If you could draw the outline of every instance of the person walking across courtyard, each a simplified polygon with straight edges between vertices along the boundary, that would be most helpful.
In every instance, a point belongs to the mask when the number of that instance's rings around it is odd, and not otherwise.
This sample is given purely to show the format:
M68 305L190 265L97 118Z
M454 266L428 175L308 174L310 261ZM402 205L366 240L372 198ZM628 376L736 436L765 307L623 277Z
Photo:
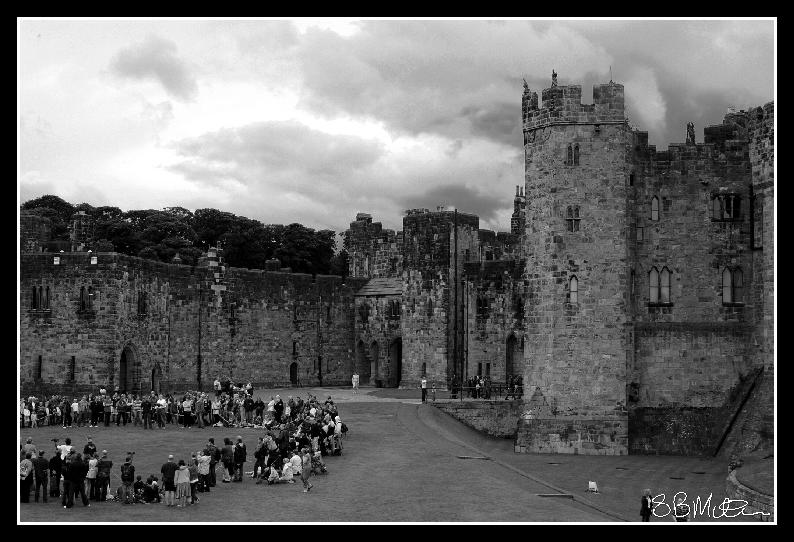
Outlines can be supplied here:
M422 403L426 403L427 391L427 380L425 376L422 376L421 381L421 399Z
M649 522L652 512L653 508L653 504L650 489L644 489L641 504L641 509L640 514L642 518L642 522Z

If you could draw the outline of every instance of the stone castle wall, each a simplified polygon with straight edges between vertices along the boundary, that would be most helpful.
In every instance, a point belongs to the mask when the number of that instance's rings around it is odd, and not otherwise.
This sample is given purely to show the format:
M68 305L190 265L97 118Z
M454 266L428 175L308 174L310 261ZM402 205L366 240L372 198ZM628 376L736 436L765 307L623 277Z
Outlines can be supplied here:
M251 381L256 385L289 385L291 363L297 363L298 376L304 384L318 383L321 373L324 384L348 383L354 365L354 310L353 291L362 283L351 278L345 285L340 278L226 268L224 289L211 289L215 268L173 265L112 253L95 254L98 263L91 265L91 255L84 253L21 255L20 371L22 389L73 390L95 390L98 384L117 386L123 378L119 371L122 352L128 351L127 388L148 391L156 368L165 389L195 388L200 380L206 389L217 375L228 375L236 381ZM50 286L50 310L30 310L32 287L39 285ZM90 309L81 310L81 286L93 294ZM139 313L139 301L145 295L145 312Z

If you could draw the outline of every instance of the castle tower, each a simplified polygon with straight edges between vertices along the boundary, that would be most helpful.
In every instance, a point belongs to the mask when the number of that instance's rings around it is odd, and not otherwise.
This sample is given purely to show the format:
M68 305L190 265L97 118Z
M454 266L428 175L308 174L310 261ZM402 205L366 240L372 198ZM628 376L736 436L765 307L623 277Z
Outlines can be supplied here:
M581 85L558 85L554 76L551 87L542 91L542 107L537 108L537 95L524 88L523 126L525 147L526 225L523 246L527 261L524 275L529 288L525 309L526 332L524 386L524 414L517 441L522 451L537 452L617 455L627 453L626 369L629 352L626 303L628 289L626 199L629 130L624 113L624 86L612 82L593 86L594 104L581 104Z
M525 221L525 201L524 188L516 185L516 194L514 200L514 210L511 219L511 233L516 236L520 237L524 232L526 226Z
M72 216L72 226L70 235L71 247L71 252L84 251L88 250L88 245L93 239L93 229L94 225L92 217L81 210L76 213Z

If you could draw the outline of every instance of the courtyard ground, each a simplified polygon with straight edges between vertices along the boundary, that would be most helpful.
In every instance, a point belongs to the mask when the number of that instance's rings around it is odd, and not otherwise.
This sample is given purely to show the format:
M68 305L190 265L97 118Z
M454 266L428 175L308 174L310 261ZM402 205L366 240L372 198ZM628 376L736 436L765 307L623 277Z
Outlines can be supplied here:
M723 499L727 471L724 461L664 456L607 457L513 454L512 441L487 438L419 400L419 390L389 390L366 388L354 395L349 388L282 389L256 391L262 397L316 394L321 401L330 395L338 405L341 418L349 427L343 456L325 458L330 474L313 477L314 490L304 495L300 483L289 485L257 485L248 477L240 484L219 484L209 493L200 494L200 504L182 510L158 505L122 505L118 503L93 503L88 509L78 503L67 511L59 502L20 504L20 521L130 521L134 522L217 521L464 522L568 522L638 521L641 490L649 486L655 493L666 493L668 501L676 491L686 491L690 499L712 495L712 507ZM48 427L21 430L21 439L30 436L51 455L51 438L70 436L81 451L86 435L91 435L99 450L108 449L114 464L111 488L119 485L119 468L127 452L135 450L136 475L158 474L169 453L186 459L212 436L220 446L224 437L242 436L248 446L250 459L244 470L252 470L254 445L261 431L241 428L182 429L172 425L163 430L125 427L74 428ZM599 495L585 493L589 479L598 482ZM310 501L313 517L301 513ZM671 522L670 517L650 520Z

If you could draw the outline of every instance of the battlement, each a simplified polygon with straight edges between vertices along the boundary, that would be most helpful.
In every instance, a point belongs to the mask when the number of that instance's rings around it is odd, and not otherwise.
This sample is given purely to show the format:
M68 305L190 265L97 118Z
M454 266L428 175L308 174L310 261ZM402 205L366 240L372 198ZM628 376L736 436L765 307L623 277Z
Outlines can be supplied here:
M537 94L525 87L522 103L523 125L524 132L556 124L594 124L621 123L625 122L624 96L624 86L611 81L605 84L597 84L593 86L593 104L581 104L582 90L580 85L568 85L558 86L554 79L551 87L541 90L542 104L538 107Z
M408 229L409 225L417 225L425 222L438 223L447 222L451 224L454 223L456 214L459 227L465 226L477 229L479 228L479 217L474 214L451 210L441 209L435 211L431 211L427 209L413 209L406 211L403 221L404 230Z

